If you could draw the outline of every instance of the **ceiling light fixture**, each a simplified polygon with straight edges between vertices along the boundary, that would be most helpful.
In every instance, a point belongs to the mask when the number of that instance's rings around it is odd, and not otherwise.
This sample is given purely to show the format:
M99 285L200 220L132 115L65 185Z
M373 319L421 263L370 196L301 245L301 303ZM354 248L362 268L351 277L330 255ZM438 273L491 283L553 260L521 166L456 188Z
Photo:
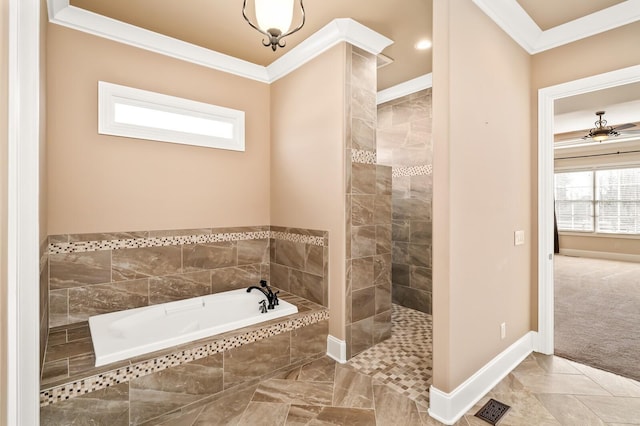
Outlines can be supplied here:
M432 45L432 43L430 40L424 39L415 44L415 48L418 50L425 50L429 49Z
M584 139L591 138L599 142L606 140L610 136L619 136L619 133L611 126L606 126L607 123L608 122L601 117L605 114L605 111L597 111L595 114L600 118L594 123L596 127L590 130L588 135L585 136Z
M303 4L303 0L298 0L300 5L301 15L301 23L294 29L289 31L293 18L294 0L254 0L257 24L252 23L247 16L246 11L247 0L244 0L242 12L244 18L250 26L258 31L267 37L262 43L267 47L271 46L274 53L278 47L285 48L286 42L282 39L300 30L303 26L305 22L305 13Z

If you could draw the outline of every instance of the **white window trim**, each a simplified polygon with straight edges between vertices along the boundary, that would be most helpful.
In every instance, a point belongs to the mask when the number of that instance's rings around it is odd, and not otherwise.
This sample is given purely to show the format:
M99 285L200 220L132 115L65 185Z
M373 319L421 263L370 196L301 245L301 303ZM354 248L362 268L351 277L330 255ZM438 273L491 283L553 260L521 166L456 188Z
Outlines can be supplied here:
M105 82L98 81L98 133L108 135L150 140L238 151L245 151L244 112L237 110L158 93ZM183 131L170 130L139 125L115 122L115 108L117 104L140 107L162 112L175 113L195 118L203 118L231 124L233 129L231 138L218 137Z

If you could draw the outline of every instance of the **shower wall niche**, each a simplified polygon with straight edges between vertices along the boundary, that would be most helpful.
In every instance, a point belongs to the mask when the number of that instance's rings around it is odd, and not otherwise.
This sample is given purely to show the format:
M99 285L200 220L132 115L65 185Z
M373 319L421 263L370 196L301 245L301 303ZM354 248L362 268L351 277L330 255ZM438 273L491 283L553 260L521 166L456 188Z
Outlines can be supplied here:
M432 93L430 88L378 105L377 148L377 163L392 166L392 299L394 303L430 314L432 313Z

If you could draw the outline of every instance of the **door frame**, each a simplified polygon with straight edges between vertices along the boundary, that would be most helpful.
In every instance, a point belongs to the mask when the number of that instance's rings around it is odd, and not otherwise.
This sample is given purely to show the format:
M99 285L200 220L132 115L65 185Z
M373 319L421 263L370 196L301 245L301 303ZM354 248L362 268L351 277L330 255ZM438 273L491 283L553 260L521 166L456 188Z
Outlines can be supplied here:
M536 351L546 354L554 354L554 285L553 262L553 213L554 209L553 194L554 165L553 146L554 106L554 100L631 83L640 82L640 65L638 65L539 89L538 94L538 332L536 346Z

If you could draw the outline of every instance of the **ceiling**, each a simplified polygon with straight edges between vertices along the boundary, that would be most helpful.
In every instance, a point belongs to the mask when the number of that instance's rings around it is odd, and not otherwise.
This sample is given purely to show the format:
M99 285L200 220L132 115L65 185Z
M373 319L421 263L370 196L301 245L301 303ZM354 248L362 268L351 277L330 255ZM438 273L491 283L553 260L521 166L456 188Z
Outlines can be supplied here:
M242 17L242 0L108 0L70 0L70 5L241 59L263 66L268 65L335 18L350 18L395 41L381 53L393 59L392 63L380 69L378 75L378 90L382 90L417 77L430 73L432 69L431 50L417 51L414 46L419 40L432 38L432 0L403 0L399 2L392 0L306 0L304 4L307 18L307 22L301 31L286 39L288 47L275 52L261 45L262 35L249 27ZM543 31L620 3L629 3L637 0L504 0L508 7L519 5L531 19L527 18L533 27ZM489 4L487 0L473 0L477 3ZM248 0L249 9L253 2ZM295 23L299 14L294 16Z

